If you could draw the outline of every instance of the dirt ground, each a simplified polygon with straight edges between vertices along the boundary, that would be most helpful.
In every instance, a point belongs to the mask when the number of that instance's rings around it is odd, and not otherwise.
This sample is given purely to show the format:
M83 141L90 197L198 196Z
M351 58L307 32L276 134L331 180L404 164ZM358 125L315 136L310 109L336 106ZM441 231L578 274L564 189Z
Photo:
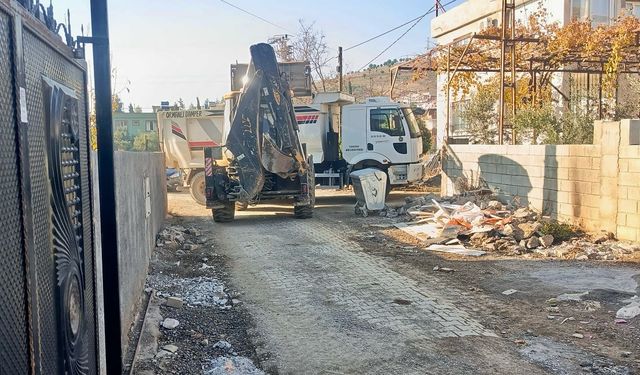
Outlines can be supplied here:
M363 218L353 215L354 199L350 193L323 191L319 194L315 218L308 220L293 220L290 206L284 204L252 207L238 214L234 224L214 224L208 211L192 202L187 194L169 194L169 224L197 228L197 238L206 240L195 249L176 254L177 248L157 248L149 280L171 293L171 277L185 285L194 278L212 278L224 284L226 294L242 302L224 310L216 306L185 306L179 309L160 306L160 315L179 319L181 325L172 331L160 327L159 347L171 343L179 347L174 355L142 361L136 372L190 374L213 373L211 363L217 358L246 357L267 373L274 374L379 374L475 374L479 373L532 374L634 374L640 372L640 316L623 322L615 320L616 312L639 292L640 270L638 263L554 260L495 257L464 257L425 251L416 240L395 229L379 224L390 224L393 220L374 216ZM391 204L401 204L408 192L391 193ZM219 340L229 341L232 351L212 347Z

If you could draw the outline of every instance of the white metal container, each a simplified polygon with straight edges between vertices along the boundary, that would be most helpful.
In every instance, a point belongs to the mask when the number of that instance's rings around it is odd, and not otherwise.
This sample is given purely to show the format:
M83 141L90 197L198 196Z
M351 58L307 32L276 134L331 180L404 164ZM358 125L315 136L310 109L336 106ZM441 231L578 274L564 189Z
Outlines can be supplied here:
M358 201L358 205L364 207L368 210L380 210L384 209L387 184L387 176L385 172L375 168L367 168L361 170L355 171L350 174L352 181L354 190Z

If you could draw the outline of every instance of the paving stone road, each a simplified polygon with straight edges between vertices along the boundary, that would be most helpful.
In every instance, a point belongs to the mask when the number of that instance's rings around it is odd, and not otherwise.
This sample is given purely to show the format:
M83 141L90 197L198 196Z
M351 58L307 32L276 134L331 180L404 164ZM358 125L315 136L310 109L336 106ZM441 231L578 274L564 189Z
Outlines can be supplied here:
M393 271L384 259L364 253L358 243L350 239L350 230L329 214L322 214L322 209L312 220L294 220L289 214L273 215L268 208L259 207L238 214L235 222L213 227L219 251L229 257L235 286L241 292L257 324L256 343L258 352L267 352L272 359L262 365L266 370L286 374L362 374L493 373L496 369L494 353L474 354L483 360L466 359L461 355L446 353L451 345L470 346L467 350L482 342L498 343L494 331L483 326L448 298L461 295L454 289L432 288ZM532 373L539 372L511 353L499 353L508 373ZM483 362L491 364L490 368L482 369ZM470 339L465 345L461 340Z

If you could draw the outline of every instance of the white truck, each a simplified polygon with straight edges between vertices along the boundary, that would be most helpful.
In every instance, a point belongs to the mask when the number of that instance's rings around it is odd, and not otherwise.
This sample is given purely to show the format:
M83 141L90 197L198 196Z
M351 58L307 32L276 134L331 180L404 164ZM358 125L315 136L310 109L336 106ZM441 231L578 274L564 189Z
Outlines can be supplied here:
M422 178L424 162L421 133L411 108L391 100L387 97L375 97L366 99L364 103L354 103L354 97L341 93L317 93L310 104L295 107L300 140L314 160L316 181L331 185L343 185L348 183L348 176L351 171L372 167L383 170L388 176L387 193L392 187L418 181ZM193 199L200 204L205 204L203 147L221 145L225 143L235 95L227 95L225 105L211 110L164 111L158 113L160 141L166 156L167 166L182 169L184 186L189 186Z
M388 174L388 191L395 185L403 185L420 180L423 175L423 149L421 133L413 112L409 106L392 101L387 97L374 97L366 99L364 103L354 103L353 97L340 93L317 93L311 105L304 107L296 107L301 142L306 145L307 152L312 155L315 163L316 179L339 177L346 183L349 172L370 167L378 168Z

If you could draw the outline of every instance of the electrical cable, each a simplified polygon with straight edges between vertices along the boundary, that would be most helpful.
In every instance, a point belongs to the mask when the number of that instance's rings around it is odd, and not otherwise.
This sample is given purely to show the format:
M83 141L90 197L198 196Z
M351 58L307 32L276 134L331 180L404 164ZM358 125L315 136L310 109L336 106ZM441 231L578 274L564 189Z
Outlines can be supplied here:
M427 12L413 20L408 22L409 23L415 20L415 22L402 34L387 47L375 57L362 67L359 70L366 68L368 66L383 54L387 51L401 39L421 21L427 15L431 13L435 12L435 4ZM449 5L459 0L452 0L441 7ZM369 41L369 40L352 47L350 49L365 43ZM369 39L372 40L378 37L376 37ZM387 33L384 33L379 35L381 36Z
M237 6L225 0L220 0L221 2L239 10L245 13L263 21L271 25L286 31L289 32L289 30L266 19L251 12Z

